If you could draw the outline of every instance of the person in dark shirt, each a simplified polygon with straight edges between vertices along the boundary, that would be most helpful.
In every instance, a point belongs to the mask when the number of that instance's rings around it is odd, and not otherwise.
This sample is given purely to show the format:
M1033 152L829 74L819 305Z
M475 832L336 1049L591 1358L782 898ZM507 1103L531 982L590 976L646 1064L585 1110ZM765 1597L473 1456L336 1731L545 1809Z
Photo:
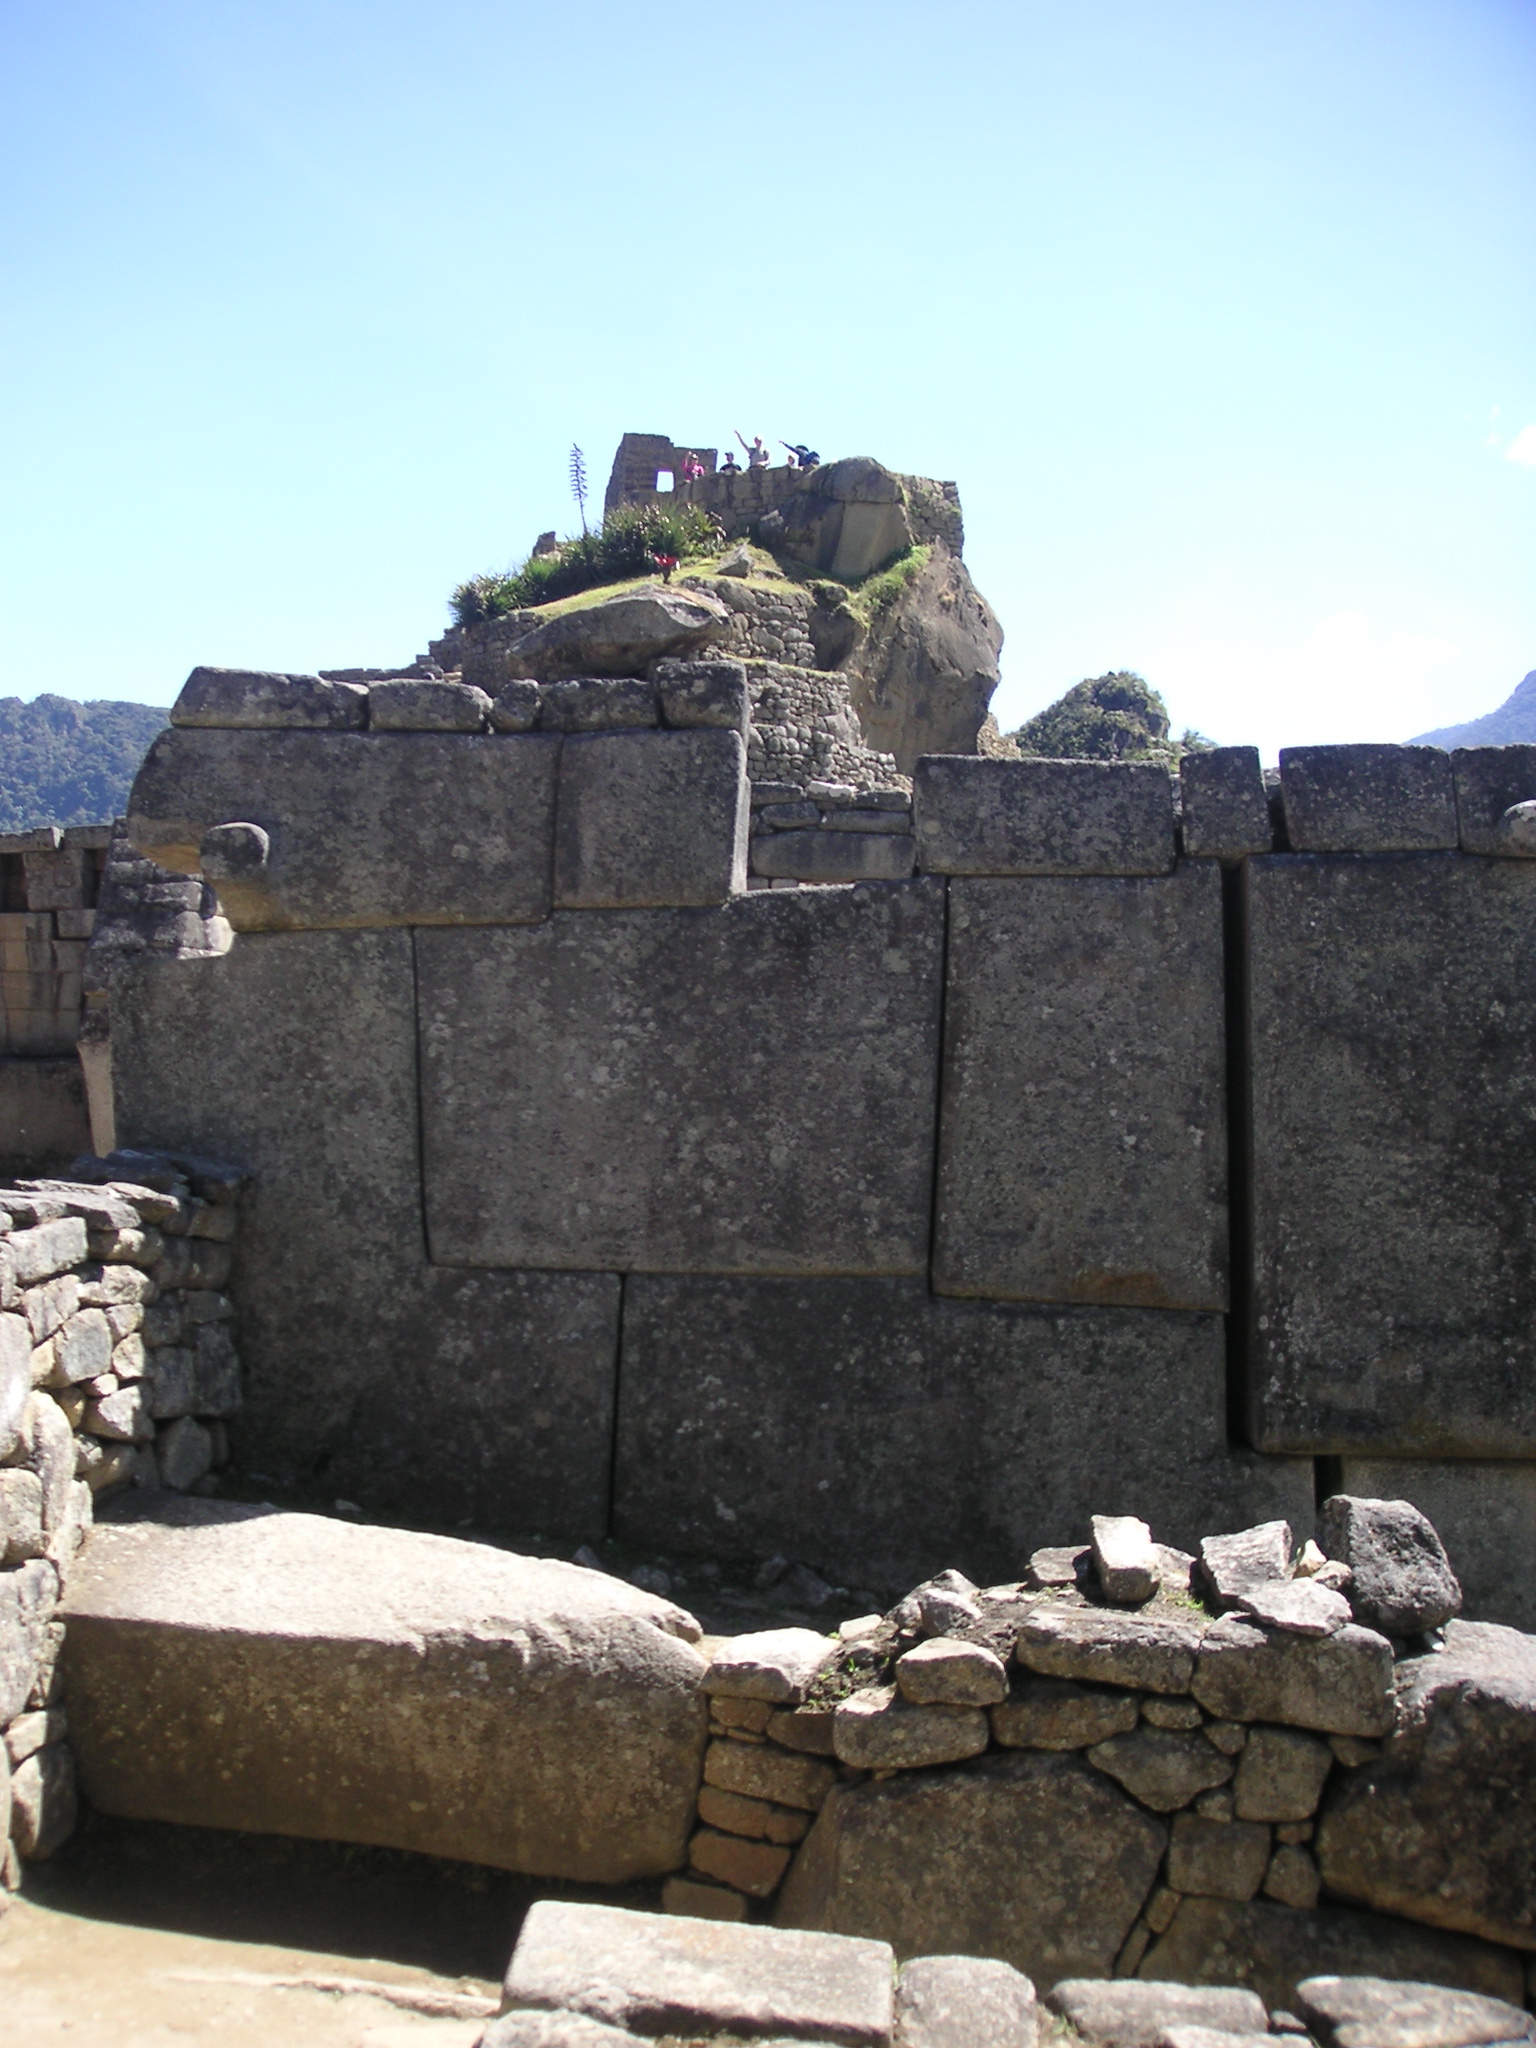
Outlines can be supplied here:
M788 444L781 441L781 445L785 447L792 459L792 465L802 470L809 470L819 466L819 454L803 444Z

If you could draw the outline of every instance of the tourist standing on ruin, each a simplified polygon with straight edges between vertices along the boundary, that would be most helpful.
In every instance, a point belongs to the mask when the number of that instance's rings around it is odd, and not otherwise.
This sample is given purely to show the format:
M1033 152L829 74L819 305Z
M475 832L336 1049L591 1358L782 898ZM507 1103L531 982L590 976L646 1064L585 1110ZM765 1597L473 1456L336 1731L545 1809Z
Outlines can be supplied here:
M737 438L747 455L749 469L754 470L768 467L771 460L769 452L760 435L755 435L749 444L739 431L735 429Z

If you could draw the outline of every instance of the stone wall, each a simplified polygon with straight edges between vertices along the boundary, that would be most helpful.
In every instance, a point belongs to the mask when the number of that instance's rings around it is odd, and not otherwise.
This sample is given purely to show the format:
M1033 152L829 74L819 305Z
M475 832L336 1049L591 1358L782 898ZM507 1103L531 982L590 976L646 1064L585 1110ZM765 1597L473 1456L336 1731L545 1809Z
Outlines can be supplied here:
M90 1146L84 1085L74 1055L82 1017L84 954L92 930L109 827L42 828L21 834L0 835L0 1174L49 1171Z
M1528 1089L1535 867L1501 821L1536 779L1520 750L1294 749L1270 803L1251 748L1188 757L1177 783L1160 766L923 757L909 795L888 762L846 746L858 774L825 777L795 692L840 685L815 671L661 662L649 680L507 685L497 699L442 681L364 687L199 672L138 778L128 833L145 856L201 874L235 937L206 958L123 952L109 970L118 1138L235 1159L257 1175L236 1268L249 1376L237 1452L260 1469L394 1513L714 1555L795 1554L841 1583L891 1587L946 1564L1001 1579L1037 1546L1072 1541L1092 1503L1146 1516L1171 1543L1277 1516L1302 1526L1319 1487L1426 1496L1463 1566L1471 1615L1536 1620L1536 1495Z
M22 1860L50 1855L74 1826L75 1780L69 1745L60 1601L98 1501L124 1488L208 1491L229 1455L227 1424L240 1408L240 1368L232 1333L233 1305L227 1293L242 1175L200 1159L124 1154L75 1162L76 1180L0 1185L0 1731L0 1811L5 1811L3 1885L16 1889Z

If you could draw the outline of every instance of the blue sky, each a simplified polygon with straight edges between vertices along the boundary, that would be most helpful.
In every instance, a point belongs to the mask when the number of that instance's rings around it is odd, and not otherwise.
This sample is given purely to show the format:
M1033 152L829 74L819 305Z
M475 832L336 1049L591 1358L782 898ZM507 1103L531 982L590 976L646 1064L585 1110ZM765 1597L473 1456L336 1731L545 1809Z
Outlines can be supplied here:
M390 661L424 648L462 576L521 556L542 527L574 525L564 460L575 439L600 480L625 428L719 444L738 426L960 482L972 571L1008 630L998 714L1010 726L1084 675L1132 665L1165 693L1174 717L1231 742L1396 738L1492 708L1536 662L1536 8L1527 0L1258 0L1254 3L784 0L775 9L468 0L8 0L0 19L0 305L6 486L0 512L0 693L170 699L195 661L302 669Z

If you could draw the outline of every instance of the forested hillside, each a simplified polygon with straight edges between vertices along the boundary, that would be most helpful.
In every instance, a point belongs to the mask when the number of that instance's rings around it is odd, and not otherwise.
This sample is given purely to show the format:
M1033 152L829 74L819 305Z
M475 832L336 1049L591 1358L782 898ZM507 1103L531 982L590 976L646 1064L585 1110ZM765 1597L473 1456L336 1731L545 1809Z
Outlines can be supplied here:
M149 743L168 721L165 709L120 701L79 702L46 693L27 703L18 698L0 698L0 833L18 832L46 824L67 825L105 822L122 813L133 777Z

